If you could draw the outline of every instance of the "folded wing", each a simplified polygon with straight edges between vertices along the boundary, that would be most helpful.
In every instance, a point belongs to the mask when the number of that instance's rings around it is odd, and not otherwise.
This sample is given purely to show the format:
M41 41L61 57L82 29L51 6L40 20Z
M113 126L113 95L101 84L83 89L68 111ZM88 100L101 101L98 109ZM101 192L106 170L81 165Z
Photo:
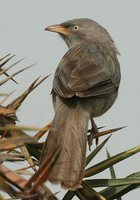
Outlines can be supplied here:
M118 70L120 70L118 61L115 54L109 51L104 51L104 47L100 48L95 44L79 45L72 48L65 54L60 63L56 71L53 85L53 89L59 96L67 98L74 96L82 97L82 98L94 96L108 95L118 88L120 79L117 75ZM108 52L105 55L104 52Z

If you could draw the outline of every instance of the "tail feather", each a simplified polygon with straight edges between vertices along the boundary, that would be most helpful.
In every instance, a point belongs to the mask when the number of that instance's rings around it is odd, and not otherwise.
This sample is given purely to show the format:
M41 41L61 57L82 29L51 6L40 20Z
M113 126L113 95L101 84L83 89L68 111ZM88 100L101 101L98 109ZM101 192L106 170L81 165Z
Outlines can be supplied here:
M52 168L49 175L48 179L50 182L59 183L64 187L68 189L75 190L81 183L84 173L86 154L87 128L88 130L89 113L87 112L78 104L73 108L65 104L62 104L57 111L54 118L51 129L46 140L42 153L41 160L41 162L49 156L54 150L54 149L58 147L61 148L59 156L56 162Z

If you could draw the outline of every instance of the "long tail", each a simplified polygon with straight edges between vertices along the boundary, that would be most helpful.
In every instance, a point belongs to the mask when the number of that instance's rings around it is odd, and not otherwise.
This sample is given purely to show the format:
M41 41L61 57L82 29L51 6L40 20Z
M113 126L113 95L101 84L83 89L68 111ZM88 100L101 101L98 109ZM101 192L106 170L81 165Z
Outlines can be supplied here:
M51 182L56 183L60 183L62 187L64 187L68 189L74 190L80 186L84 173L86 154L87 132L88 126L88 122L90 117L88 112L85 110L78 104L72 107L63 103L62 103L57 110L49 133L45 143L43 149L41 157L41 163L51 154L52 154L57 147L60 147L60 153L58 158L56 162L50 172L48 179Z

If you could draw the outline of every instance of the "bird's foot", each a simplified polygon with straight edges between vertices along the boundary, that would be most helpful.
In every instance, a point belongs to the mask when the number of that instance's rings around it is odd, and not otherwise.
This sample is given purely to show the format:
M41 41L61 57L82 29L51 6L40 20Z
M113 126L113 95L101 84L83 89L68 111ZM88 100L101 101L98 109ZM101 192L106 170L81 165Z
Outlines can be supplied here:
M91 125L92 127L90 131L89 130L90 134L88 136L88 140L89 150L91 150L91 147L93 143L93 139L95 139L96 146L97 146L99 141L98 136L97 138L95 137L97 133L98 134L99 133L96 125L93 119L91 117Z

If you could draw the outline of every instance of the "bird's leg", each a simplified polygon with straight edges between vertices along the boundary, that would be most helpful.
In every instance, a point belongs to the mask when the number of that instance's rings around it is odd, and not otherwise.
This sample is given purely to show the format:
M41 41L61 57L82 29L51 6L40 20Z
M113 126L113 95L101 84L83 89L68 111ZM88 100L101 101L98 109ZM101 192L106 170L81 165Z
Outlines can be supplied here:
M89 150L91 150L92 142L94 138L94 137L98 132L98 130L93 118L90 118L91 124L90 136L89 134L88 136L88 140ZM98 145L98 138L96 138L95 141L96 145Z

